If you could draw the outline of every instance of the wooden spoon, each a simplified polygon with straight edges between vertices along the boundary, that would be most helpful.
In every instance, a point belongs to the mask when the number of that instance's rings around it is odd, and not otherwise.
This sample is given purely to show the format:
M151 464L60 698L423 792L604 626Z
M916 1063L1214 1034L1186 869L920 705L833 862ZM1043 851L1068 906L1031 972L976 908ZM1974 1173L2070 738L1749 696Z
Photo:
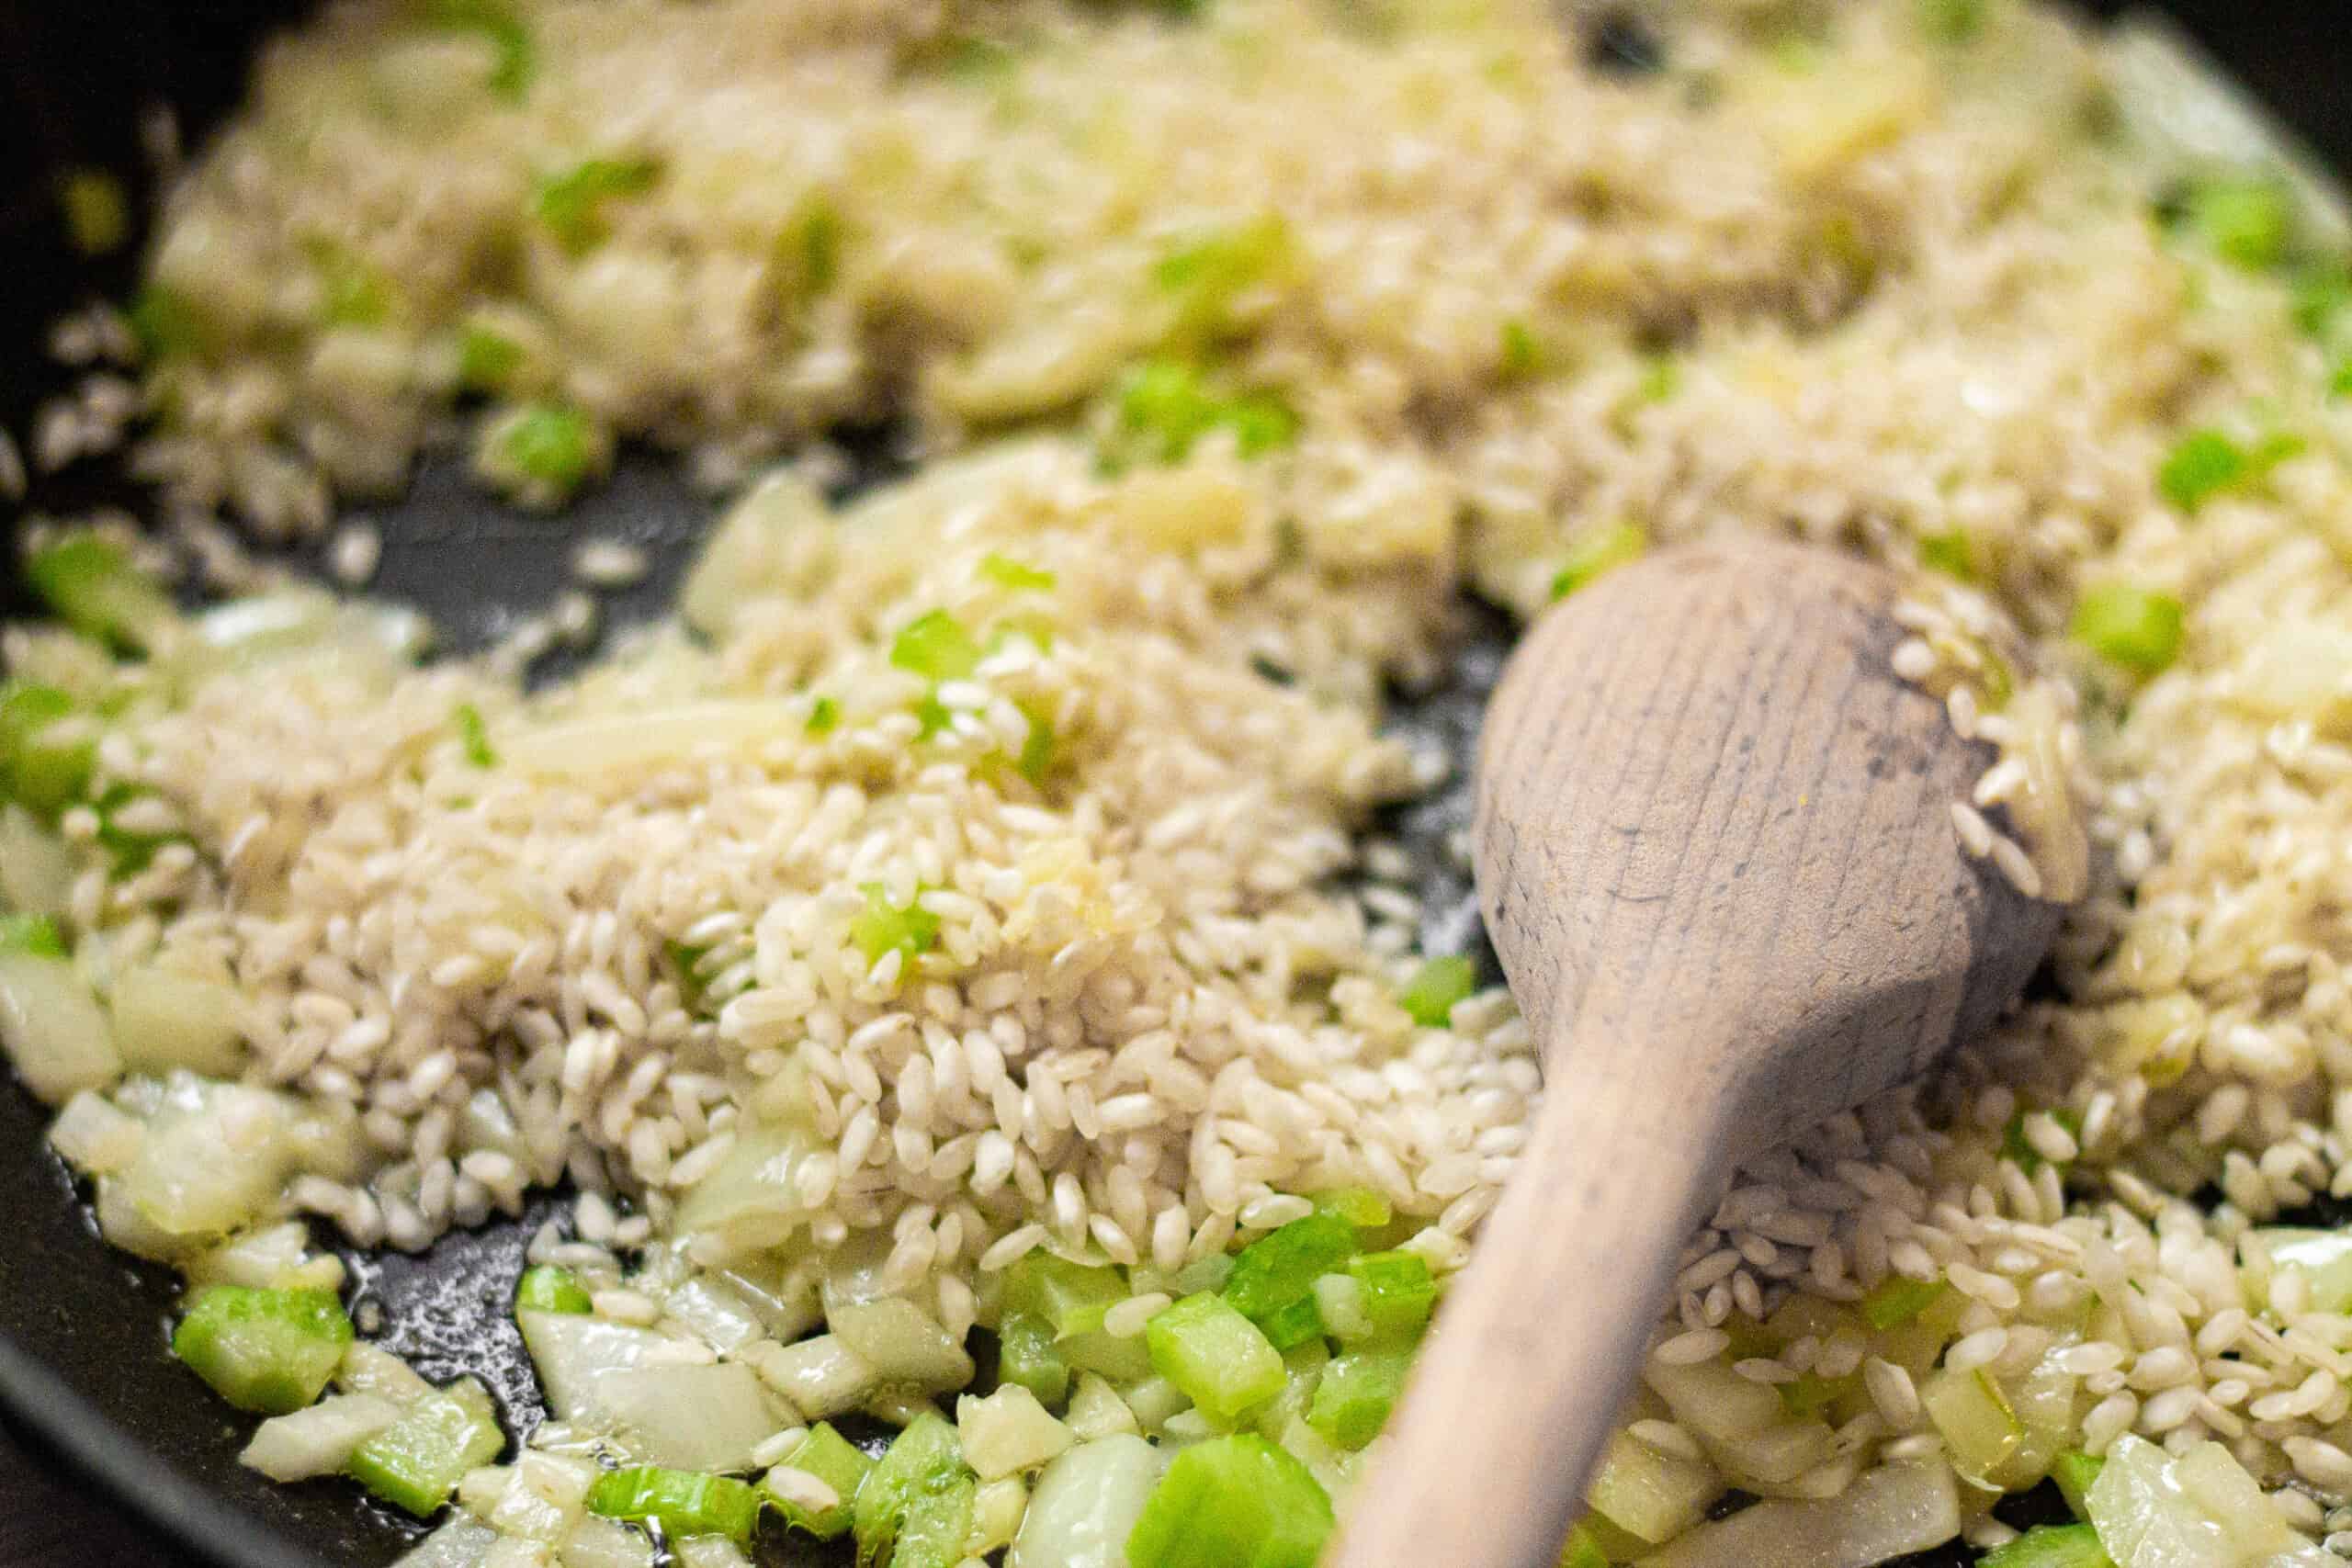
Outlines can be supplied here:
M1961 739L1939 702L1892 672L1894 580L1883 571L1821 550L1754 539L1672 549L1603 577L1539 621L1516 652L1487 715L1479 767L1476 872L1488 931L1543 1050L1549 1087L1530 1142L1424 1351L1383 1458L1359 1490L1334 1562L1347 1568L1551 1568L1642 1358L1681 1247L1722 1195L1733 1166L1916 1074L2007 1006L2046 952L2061 909L2024 897L1960 844L1951 813L1994 759L1990 747Z

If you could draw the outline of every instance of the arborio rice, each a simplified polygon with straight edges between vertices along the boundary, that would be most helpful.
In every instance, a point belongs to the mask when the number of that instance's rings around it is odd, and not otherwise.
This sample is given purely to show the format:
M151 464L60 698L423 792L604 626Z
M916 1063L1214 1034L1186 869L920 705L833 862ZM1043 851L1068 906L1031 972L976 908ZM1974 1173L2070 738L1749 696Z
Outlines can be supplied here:
M2352 1518L2352 1242L2275 1222L2350 1196L2352 626L2342 219L2165 36L1993 0L1657 3L1565 33L1546 5L1159 5L535 1L339 8L267 50L252 102L174 191L132 322L148 350L140 464L190 537L312 531L449 441L526 504L592 484L623 435L670 444L725 488L846 421L902 420L927 456L912 475L835 509L793 468L734 500L681 610L578 680L526 696L513 659L412 668L399 618L288 594L190 623L62 607L150 654L117 666L60 632L8 632L10 670L68 705L11 732L21 758L94 748L63 792L8 807L7 898L74 939L63 986L20 921L10 964L85 1025L58 1054L11 1037L115 1241L229 1285L334 1284L285 1214L410 1250L568 1176L582 1192L573 1235L542 1235L524 1305L556 1416L514 1465L436 1475L410 1506L459 1505L435 1561L644 1562L628 1517L728 1536L742 1520L633 1493L582 1456L745 1474L803 1529L856 1476L802 1427L860 1408L908 1427L885 1466L940 1481L940 1517L855 1502L859 1542L916 1568L1012 1546L1015 1568L1053 1568L1087 1475L1141 1568L1194 1560L1151 1534L1156 1507L1215 1517L1224 1428L1261 1429L1340 1503L1385 1405L1374 1264L1326 1257L1282 1303L1308 1327L1252 1405L1184 1359L1193 1322L1345 1215L1404 1269L1453 1270L1519 1151L1539 1074L1510 1003L1411 952L1415 901L1367 821L1445 770L1378 733L1380 693L1440 669L1465 587L1526 615L1642 549L1731 527L1777 530L1887 559L1916 582L1897 664L2004 755L1952 818L1961 840L2029 892L2081 901L2038 998L1950 1067L1750 1166L1696 1238L1570 1562L1868 1563L1953 1537L1996 1548L2016 1532L1991 1506L2054 1474L2119 1564L2324 1561ZM288 1477L345 1468L398 1500L369 1445L435 1394L362 1344L318 1368L342 1393L263 1427L254 1461ZM1015 1340L1044 1318L1044 1406L1018 1382L957 1403L962 1459L917 1416L969 1381L975 1322ZM71 462L93 415L71 405L35 450ZM1321 1537L1309 1497L1278 1561L1309 1562ZM592 547L582 578L618 584L642 563Z

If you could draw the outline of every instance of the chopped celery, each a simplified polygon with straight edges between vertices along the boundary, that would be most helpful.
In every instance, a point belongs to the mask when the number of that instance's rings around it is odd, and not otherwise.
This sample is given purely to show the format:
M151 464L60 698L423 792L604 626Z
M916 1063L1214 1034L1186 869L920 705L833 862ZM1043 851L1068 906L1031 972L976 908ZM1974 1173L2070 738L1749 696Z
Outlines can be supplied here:
M576 1314L590 1314L594 1308L589 1292L571 1271L559 1267L542 1265L526 1269L518 1280L514 1303L515 1312L535 1311Z
M2344 398L2352 397L2352 355L2348 355L2337 362L2327 385L2331 398Z
M181 293L163 285L149 283L136 295L129 312L129 322L145 357L150 361L195 355L204 348L207 335L202 317Z
M1304 1301L1312 1301L1315 1280L1343 1266L1360 1248L1353 1225L1333 1214L1312 1213L1289 1223L1241 1250L1220 1294L1242 1315L1261 1325Z
M1411 1252L1389 1251L1355 1257L1348 1261L1347 1271L1356 1281L1361 1310L1371 1325L1374 1342L1408 1342L1418 1338L1428 1324L1434 1309L1437 1292L1434 1279L1425 1258Z
M1978 1568L2116 1568L2092 1527L2086 1524L2036 1527L1981 1557Z
M1287 1351L1310 1343L1319 1343L1326 1331L1319 1306L1311 1292L1288 1305L1253 1320L1278 1351Z
M492 444L495 460L527 479L566 492L579 485L598 466L598 450L584 415L574 410L545 402L524 406L499 423Z
M938 917L915 903L899 909L889 903L881 883L869 883L862 886L866 908L853 920L850 936L870 964L877 963L888 953L897 950L910 962L935 945L940 923Z
M2307 443L2290 433L2274 433L2248 447L2219 429L2204 428L2184 436L2170 451L2157 471L2157 487L2165 499L2185 512L2194 513L2210 496L2256 482L2279 463L2303 451Z
M0 955L23 954L59 959L70 957L69 950L54 920L46 915L9 914L0 916Z
M131 876L147 868L157 850L166 843L186 840L186 834L177 831L148 832L123 827L117 820L119 814L140 800L153 797L153 792L141 785L117 784L103 791L92 805L98 818L97 842L107 852L112 874L119 878Z
M1313 1568L1335 1525L1329 1498L1303 1462L1260 1436L1242 1434L1202 1441L1180 1451L1149 1497L1126 1543L1129 1568Z
M1386 1196L1374 1190L1362 1186L1329 1190L1317 1195L1313 1201L1317 1212L1336 1215L1360 1229L1376 1228L1387 1225L1393 1217L1393 1210Z
M1028 728L1015 764L1018 772L1033 784L1041 786L1052 770L1057 750L1057 736L1051 721L1038 713L1027 713Z
M706 946L695 946L673 940L665 944L665 952L676 974L681 998L690 1012L701 1015L708 978L702 971L702 963L711 949Z
M963 679L971 676L981 660L981 650L964 626L945 610L933 610L905 625L896 636L889 652L890 664L935 682Z
M828 1423L819 1422L784 1461L784 1465L816 1478L834 1492L839 1501L831 1507L813 1510L781 1497L772 1485L769 1489L772 1499L786 1524L821 1540L833 1540L851 1529L860 1491L876 1462L844 1438Z
M96 764L96 740L90 737L59 739L50 738L51 728L73 714L75 703L68 694L55 687L11 682L0 689L0 792L42 818L51 818L85 794Z
M2077 1519L2087 1519L2086 1498L2104 1464L2103 1458L2080 1450L2069 1450L2059 1455L2052 1466L2051 1478L2059 1488Z
M1947 1368L1928 1378L1918 1388L1920 1402L1933 1426L1943 1438L1955 1469L1964 1477L1980 1483L2014 1453L2024 1440L2024 1429L1999 1385L1982 1368L1962 1371Z
M786 254L802 297L819 295L831 288L838 276L845 227L840 212L829 198L820 194L808 197L791 223L785 237Z
M1458 954L1427 958L1396 996L1396 1000L1421 1028L1447 1028L1453 1008L1474 994L1476 985L1476 970L1472 959Z
M99 256L119 249L130 234L132 220L130 200L120 179L99 169L79 168L67 172L57 186L60 207L74 247L85 256Z
M1193 1401L1213 1420L1228 1425L1251 1406L1280 1393L1287 1377L1280 1355L1263 1333L1223 1296L1202 1292L1185 1298L1154 1316L1146 1328L1147 1346L1153 1368Z
M333 1291L276 1290L214 1284L194 1293L172 1340L172 1352L225 1399L239 1409L272 1416L288 1414L317 1400L354 1337L352 1325Z
M1408 1350L1374 1350L1349 1353L1335 1358L1322 1370L1306 1418L1312 1427L1342 1449L1360 1450L1378 1435L1401 1394L1412 1359Z
M524 355L522 345L504 334L483 325L469 324L460 330L458 378L465 387L479 391L493 391L503 389L523 367Z
M2182 207L2182 220L2219 255L2243 268L2258 271L2272 268L2286 259L2293 236L2295 215L2293 192L2283 182L2270 178L2215 177L2199 181L2188 189Z
M1898 1275L1890 1275L1863 1297L1860 1306L1863 1316L1872 1328L1884 1331L1910 1323L1944 1293L1948 1286L1941 1280L1917 1280Z
M935 1413L926 1410L900 1432L864 1482L857 1495L854 1522L860 1568L889 1563L895 1568L910 1568L899 1548L902 1532L910 1538L906 1544L927 1551L948 1520L936 1517L961 1498L967 1529L977 1482L964 1462L955 1427ZM938 1566L946 1568L960 1557L959 1549Z
M1046 1319L1031 1312L1008 1313L999 1331L1000 1348L999 1381L1025 1387L1042 1403L1051 1407L1060 1404L1069 1394L1071 1369L1056 1348L1054 1332Z
M1949 44L1961 44L1973 40L1982 32L1986 17L1987 0L1917 0L1918 15L1923 30L1938 41Z
M2143 676L2152 676L2168 668L2177 656L2184 633L2184 607L2177 598L2123 581L2110 581L2085 588L2069 626L2070 636L2104 659Z
M310 257L321 282L321 317L327 325L367 327L380 326L392 313L394 299L392 286L379 272L363 259L340 245L322 242L310 247Z
M587 1495L589 1511L607 1518L657 1522L671 1538L715 1534L740 1542L748 1541L757 1519L761 1495L751 1484L732 1478L702 1472L640 1466L614 1470L600 1476Z
M1552 597L1556 600L1566 597L1608 572L1638 558L1647 549L1647 533L1632 523L1617 523L1585 535L1571 547L1552 583Z
M1057 1340L1069 1338L1098 1329L1107 1310L1128 1298L1128 1283L1115 1268L1081 1266L1036 1249L1016 1262L1007 1275L1004 1296L1006 1315L1029 1314L1043 1322Z
M1175 462L1185 457L1199 439L1218 428L1230 430L1241 457L1250 459L1294 443L1299 420L1288 404L1271 393L1256 392L1227 398L1214 392L1193 366L1179 360L1151 360L1137 367L1128 377L1120 392L1119 412L1122 428L1152 461Z
M1824 1409L1853 1389L1856 1382L1851 1378L1828 1379L1813 1372L1805 1372L1792 1381L1777 1385L1782 1404L1793 1417L1807 1418L1820 1415Z
M530 31L511 9L494 0L434 0L431 16L438 25L453 29L478 32L495 47L496 61L487 84L494 94L513 103L526 96L535 71L535 54Z
M984 577L1000 586L1015 591L1049 591L1057 585L1057 576L1052 571L1032 566L1003 554L991 551L982 558L979 569Z
M919 739L927 739L953 727L953 713L938 699L935 690L926 694L919 700L914 710L919 721Z
M609 200L642 194L652 188L662 173L659 162L646 157L591 158L541 180L535 196L535 213L566 250L577 255L594 248L607 237L610 226L602 210Z
M490 741L485 722L478 707L469 703L461 703L454 709L453 717L466 759L474 767L484 769L494 767L499 759Z
M59 616L82 634L134 651L151 651L177 621L177 614L164 592L138 570L120 547L97 535L85 532L62 535L30 553L24 565L29 584Z
M1978 574L1972 540L1966 531L1956 528L1919 539L1917 548L1919 563L1927 569L1963 581L1974 581Z
M1542 346L1531 327L1523 320L1512 318L1505 321L1501 328L1498 373L1505 380L1521 380L1535 376L1543 367Z
M1295 445L1300 423L1298 414L1286 402L1271 393L1252 392L1232 400L1221 410L1216 423L1233 433L1238 452L1244 458L1252 458Z
M1700 1523L1707 1506L1723 1490L1723 1479L1706 1459L1657 1450L1622 1430L1611 1437L1585 1494L1596 1515L1618 1529L1651 1545L1664 1543Z
M1295 247L1287 222L1278 214L1268 213L1234 228L1206 233L1167 253L1152 268L1153 282L1177 301L1179 331L1193 334L1216 334L1232 325L1232 306L1249 289L1273 281L1289 266Z
M837 699L830 696L819 696L814 700L805 727L808 733L820 736L830 733L840 726L841 707Z
M505 1444L495 1408L481 1383L467 1377L417 1401L393 1424L361 1444L346 1462L345 1472L378 1497L420 1517L429 1517L447 1501L462 1475L492 1461Z
M1584 1523L1572 1528L1560 1557L1558 1568L1609 1568L1609 1559Z
M1670 355L1659 354L1645 356L1643 372L1636 385L1636 397L1640 402L1659 403L1671 400L1679 389L1681 382L1681 367Z

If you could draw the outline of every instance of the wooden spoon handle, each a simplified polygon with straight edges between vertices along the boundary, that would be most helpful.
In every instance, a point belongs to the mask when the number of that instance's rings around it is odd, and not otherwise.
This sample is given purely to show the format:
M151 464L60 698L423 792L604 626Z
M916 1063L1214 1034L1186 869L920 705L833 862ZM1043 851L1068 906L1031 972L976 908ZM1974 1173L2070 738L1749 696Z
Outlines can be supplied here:
M1552 1084L1532 1140L1420 1355L1401 1410L1390 1422L1387 1451L1356 1492L1331 1563L1340 1568L1555 1568L1590 1467L1621 1413L1682 1245L1721 1196L1727 1145L1723 1089L1665 1060L1655 1074L1581 1072L1587 1062L1635 1059L1627 1052L1579 1051L1572 1041L1548 1055Z

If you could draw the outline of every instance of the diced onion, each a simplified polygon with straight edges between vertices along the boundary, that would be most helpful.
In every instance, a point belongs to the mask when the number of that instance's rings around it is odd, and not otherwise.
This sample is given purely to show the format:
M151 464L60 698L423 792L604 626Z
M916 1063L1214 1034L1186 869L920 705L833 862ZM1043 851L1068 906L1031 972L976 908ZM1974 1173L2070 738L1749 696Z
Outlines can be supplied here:
M761 1379L749 1366L730 1363L700 1366L650 1365L605 1372L596 1379L589 1399L594 1410L610 1422L615 1439L638 1462L681 1470L728 1472L752 1469L751 1450L790 1423L792 1416L768 1391Z
M104 1014L85 983L69 962L36 953L0 953L0 1042L26 1083L44 1102L60 1105L79 1091L102 1088L120 1074L121 1061Z
M347 1393L330 1396L307 1408L264 1421L240 1456L241 1462L280 1483L337 1472L360 1445L398 1420L402 1407L370 1394Z
M1938 1546L1958 1535L1961 1525L1956 1483L1950 1467L1939 1460L1888 1463L1865 1473L1838 1497L1820 1501L1765 1500L1724 1519L1691 1529L1642 1561L1644 1568L1711 1568L1724 1563L1771 1564L1775 1568L1874 1568L1889 1560Z
M50 1130L50 1143L80 1175L97 1176L119 1170L134 1159L144 1138L144 1127L136 1118L127 1115L94 1090L85 1090L72 1097Z
M1139 1437L1122 1435L1078 1445L1053 1461L1039 1479L1010 1552L1006 1568L1126 1568L1125 1544L1163 1468L1163 1454Z
M830 1325L834 1336L873 1367L881 1382L909 1384L927 1392L944 1392L965 1387L975 1374L971 1359L938 1321L904 1298L888 1298L867 1303L843 1305L831 1314Z
M651 1330L611 1323L582 1314L525 1311L516 1315L525 1344L536 1368L549 1410L558 1420L573 1421L593 1415L596 1384L607 1373L632 1369L659 1353L668 1342Z
M156 963L128 965L115 977L108 998L116 1042L126 1065L133 1071L163 1074L178 1067L212 1077L233 1077L243 1066L243 1051L240 1002L236 989L226 982L190 976Z

